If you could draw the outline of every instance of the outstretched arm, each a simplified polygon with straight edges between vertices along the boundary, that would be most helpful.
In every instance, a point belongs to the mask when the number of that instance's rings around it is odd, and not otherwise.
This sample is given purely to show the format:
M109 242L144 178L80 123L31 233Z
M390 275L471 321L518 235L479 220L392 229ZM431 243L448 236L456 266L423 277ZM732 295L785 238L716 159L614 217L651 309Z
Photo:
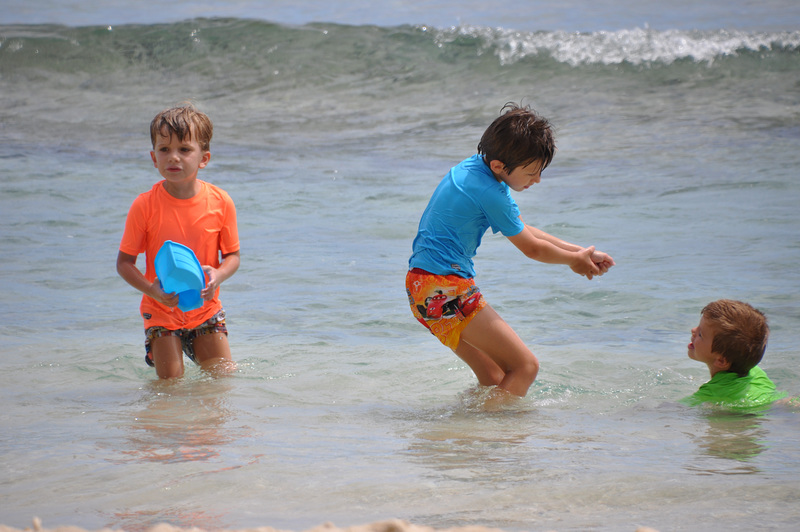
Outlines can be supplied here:
M116 265L117 273L133 287L163 304L169 307L174 307L178 305L179 297L177 293L167 294L162 290L158 279L155 279L153 283L150 283L136 266L136 262L137 256L130 255L119 251Z
M616 263L608 254L595 250L594 246L583 248L560 239L541 230L526 224L519 234L508 238L521 252L531 259L546 263L568 265L574 272L591 279L596 275L601 275Z

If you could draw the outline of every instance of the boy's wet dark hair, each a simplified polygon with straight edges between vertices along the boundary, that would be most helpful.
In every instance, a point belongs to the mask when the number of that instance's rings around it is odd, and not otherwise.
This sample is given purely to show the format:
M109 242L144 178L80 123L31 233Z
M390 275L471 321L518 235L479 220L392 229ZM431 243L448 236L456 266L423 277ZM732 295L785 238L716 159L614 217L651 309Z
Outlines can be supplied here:
M766 349L769 333L768 323L764 314L750 305L743 302L723 299L710 303L700 312L715 332L712 343L712 351L722 355L731 365L728 371L734 372L741 376L747 375L749 371L761 361Z
M169 136L176 135L181 143L186 139L195 139L203 151L210 151L210 143L213 133L213 124L207 115L199 111L189 102L180 106L164 110L157 114L152 121L150 127L151 142L154 148L158 137L166 132Z
M551 125L547 119L539 115L528 106L522 107L512 102L508 102L501 111L506 111L491 124L484 133L477 148L479 154L483 155L487 164L493 160L497 160L503 163L508 173L520 166L524 167L534 161L541 161L543 170L549 165L553 158L556 150L554 136Z

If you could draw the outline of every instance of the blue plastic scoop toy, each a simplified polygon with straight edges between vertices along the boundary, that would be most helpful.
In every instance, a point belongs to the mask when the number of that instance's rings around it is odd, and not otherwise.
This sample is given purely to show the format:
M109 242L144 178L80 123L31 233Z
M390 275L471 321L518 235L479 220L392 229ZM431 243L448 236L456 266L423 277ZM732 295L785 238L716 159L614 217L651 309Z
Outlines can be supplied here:
M199 292L206 286L204 271L194 252L184 244L166 240L155 257L155 271L165 293L178 293L179 297L178 308L185 312L196 309L202 306L204 302Z

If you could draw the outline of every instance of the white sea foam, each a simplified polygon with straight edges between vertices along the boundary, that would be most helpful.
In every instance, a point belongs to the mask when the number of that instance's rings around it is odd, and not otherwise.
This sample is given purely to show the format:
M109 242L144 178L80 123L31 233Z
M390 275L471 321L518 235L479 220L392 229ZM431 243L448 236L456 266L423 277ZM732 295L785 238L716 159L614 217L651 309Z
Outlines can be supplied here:
M444 43L465 37L481 39L484 51L491 50L498 56L503 64L512 64L524 58L546 54L561 62L574 66L596 64L610 65L623 63L638 64L656 62L668 64L681 59L710 62L720 57L734 55L742 51L769 51L775 48L797 49L800 45L800 31L788 32L750 32L737 30L695 31L673 30L659 31L644 27L626 30L585 33L560 31L544 32L524 32L499 28L472 26L459 26L441 30L437 41Z

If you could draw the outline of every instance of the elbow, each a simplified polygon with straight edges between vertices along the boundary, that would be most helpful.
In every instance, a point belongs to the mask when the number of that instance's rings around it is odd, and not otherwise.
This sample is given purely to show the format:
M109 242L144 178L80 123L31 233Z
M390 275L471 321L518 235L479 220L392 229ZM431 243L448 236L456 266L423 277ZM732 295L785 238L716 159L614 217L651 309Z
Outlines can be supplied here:
M528 258L533 260L537 260L537 261L541 260L541 250L535 246L531 246L523 250L524 255Z

